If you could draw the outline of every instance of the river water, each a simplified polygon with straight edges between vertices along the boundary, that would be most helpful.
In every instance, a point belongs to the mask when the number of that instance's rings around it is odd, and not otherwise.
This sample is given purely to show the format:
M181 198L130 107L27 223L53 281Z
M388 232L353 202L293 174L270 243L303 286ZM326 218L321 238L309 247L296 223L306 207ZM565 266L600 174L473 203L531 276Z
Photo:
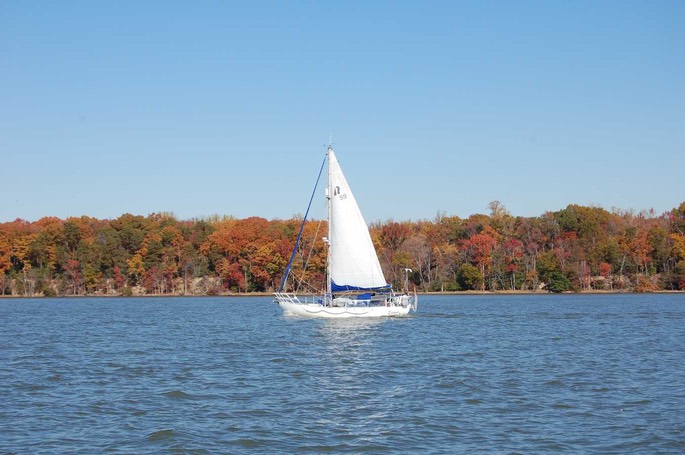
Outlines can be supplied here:
M105 298L0 300L0 454L95 453L490 453L685 453L685 294L638 295L567 295L421 296L418 315L404 319L331 321L285 317L270 298Z

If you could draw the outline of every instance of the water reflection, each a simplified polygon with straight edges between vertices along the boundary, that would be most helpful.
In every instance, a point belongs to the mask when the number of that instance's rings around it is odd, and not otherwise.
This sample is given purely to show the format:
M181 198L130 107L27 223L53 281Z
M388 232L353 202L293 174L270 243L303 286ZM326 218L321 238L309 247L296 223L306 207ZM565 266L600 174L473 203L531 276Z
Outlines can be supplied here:
M397 363L401 356L388 356L388 347L396 344L398 320L386 319L321 320L318 331L321 337L320 364L320 375L317 379L316 390L324 398L326 403L319 412L315 426L327 432L347 439L349 444L367 444L367 438L373 439L377 450L382 451L382 443L388 435L394 435L401 430L401 423L392 417L396 410L394 400L399 398L398 404L409 394L408 388L397 380L401 373Z
M320 335L326 340L326 347L353 349L370 346L373 339L378 336L380 327L388 320L377 318L353 318L349 319L337 319L323 320L319 330Z

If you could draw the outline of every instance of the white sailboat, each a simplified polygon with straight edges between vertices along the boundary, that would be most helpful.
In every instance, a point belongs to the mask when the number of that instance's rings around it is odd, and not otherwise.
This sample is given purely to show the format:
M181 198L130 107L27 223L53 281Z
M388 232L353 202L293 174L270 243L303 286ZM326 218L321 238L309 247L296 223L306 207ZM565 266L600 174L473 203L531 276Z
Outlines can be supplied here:
M276 300L286 314L313 317L338 318L406 316L411 310L416 311L418 301L415 291L411 296L406 288L403 294L395 293L386 281L370 236L368 228L336 157L333 148L329 146L326 153L328 165L328 184L326 194L328 202L328 236L323 240L328 244L326 290L322 295L305 297L290 293L283 292L298 245L296 245L283 278L279 292L275 293Z

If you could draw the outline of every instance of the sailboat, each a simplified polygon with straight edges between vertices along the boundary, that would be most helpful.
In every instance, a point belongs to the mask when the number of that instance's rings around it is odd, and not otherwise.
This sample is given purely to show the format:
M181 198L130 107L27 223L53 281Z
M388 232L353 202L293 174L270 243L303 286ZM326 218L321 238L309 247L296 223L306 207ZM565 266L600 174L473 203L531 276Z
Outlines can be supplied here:
M405 316L417 309L418 300L415 291L411 295L408 291L406 279L404 292L396 293L386 281L366 223L345 177L331 145L329 145L306 213L294 248L280 285L279 291L275 293L276 301L286 314L299 316L333 318L389 317ZM295 293L284 292L294 258L300 242L303 230L320 177L326 162L328 163L328 185L325 193L328 204L328 235L322 239L328 245L325 293L313 296L299 296Z

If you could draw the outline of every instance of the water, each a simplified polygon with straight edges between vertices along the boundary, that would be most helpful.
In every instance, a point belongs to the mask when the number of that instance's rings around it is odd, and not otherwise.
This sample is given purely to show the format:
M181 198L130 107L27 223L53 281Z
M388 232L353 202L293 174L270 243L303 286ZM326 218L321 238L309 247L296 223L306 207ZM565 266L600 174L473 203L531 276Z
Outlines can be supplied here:
M685 295L547 295L539 296L422 296L419 315L406 319L332 321L285 318L270 298L164 298L0 300L0 454L11 453L340 453L685 453Z

